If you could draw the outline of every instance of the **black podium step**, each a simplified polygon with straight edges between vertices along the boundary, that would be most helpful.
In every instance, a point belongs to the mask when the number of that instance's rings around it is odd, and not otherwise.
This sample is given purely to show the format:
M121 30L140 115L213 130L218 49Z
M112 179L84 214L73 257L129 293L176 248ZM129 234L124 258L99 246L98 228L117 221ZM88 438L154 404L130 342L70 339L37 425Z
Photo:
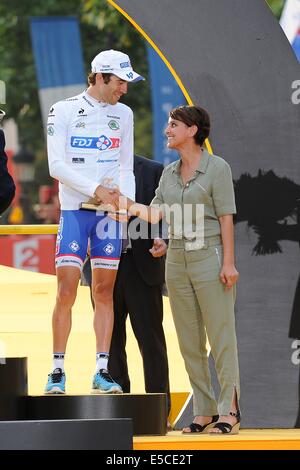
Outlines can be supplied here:
M0 450L132 450L133 445L132 432L132 420L128 419L95 419L91 420L71 420L17 421L0 421Z
M0 358L0 420L10 420L19 419L19 417L22 412L22 408L21 397L26 396L28 388L27 381L27 357L19 358Z
M13 396L20 396L27 395L28 386L27 381L27 357L13 358L0 358L0 397Z
M23 415L18 419L33 420L63 420L74 419L78 420L95 419L131 418L133 425L133 435L165 435L167 431L166 427L167 421L166 394L156 394L128 394L96 395L81 395L79 396L67 395L30 396L22 398L23 404Z

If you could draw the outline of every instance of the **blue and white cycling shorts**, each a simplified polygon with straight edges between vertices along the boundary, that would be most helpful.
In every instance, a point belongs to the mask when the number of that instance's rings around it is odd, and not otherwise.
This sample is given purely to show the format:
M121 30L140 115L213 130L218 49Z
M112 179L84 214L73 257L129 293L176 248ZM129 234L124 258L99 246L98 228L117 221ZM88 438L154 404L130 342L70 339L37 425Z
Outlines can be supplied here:
M57 237L55 258L56 268L68 266L77 267L81 270L87 254L88 243L90 239L90 255L92 268L112 269L114 270L118 269L122 244L121 235L121 224L101 212L78 210L62 210L59 225Z

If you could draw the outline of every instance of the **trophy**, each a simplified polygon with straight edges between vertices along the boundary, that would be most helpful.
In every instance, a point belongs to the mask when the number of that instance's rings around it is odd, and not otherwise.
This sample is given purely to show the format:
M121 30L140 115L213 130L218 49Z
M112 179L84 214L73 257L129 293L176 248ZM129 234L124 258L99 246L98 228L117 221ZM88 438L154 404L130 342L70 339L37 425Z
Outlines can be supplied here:
M87 202L83 202L81 203L79 208L82 210L86 210L99 211L111 213L117 213L120 211L115 210L111 204L107 204L99 203L97 199L95 198L90 198Z

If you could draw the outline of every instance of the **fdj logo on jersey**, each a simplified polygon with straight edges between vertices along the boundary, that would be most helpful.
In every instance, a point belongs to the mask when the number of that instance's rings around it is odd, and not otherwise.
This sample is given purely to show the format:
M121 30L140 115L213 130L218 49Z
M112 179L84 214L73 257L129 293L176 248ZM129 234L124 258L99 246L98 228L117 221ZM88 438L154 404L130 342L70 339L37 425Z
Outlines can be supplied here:
M119 148L120 144L120 138L110 138L104 135L99 136L101 137L94 137L72 136L71 139L71 147L76 148L93 149L97 149L101 151L111 149Z

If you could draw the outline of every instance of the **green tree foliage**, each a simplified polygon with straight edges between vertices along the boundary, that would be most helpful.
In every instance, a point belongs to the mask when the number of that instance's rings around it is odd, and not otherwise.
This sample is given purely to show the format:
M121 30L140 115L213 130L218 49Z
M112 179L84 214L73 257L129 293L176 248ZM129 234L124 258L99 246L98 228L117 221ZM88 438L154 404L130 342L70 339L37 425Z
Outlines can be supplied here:
M20 2L16 0L1 0L0 5L0 52L1 62L0 77L6 84L6 103L4 107L8 117L14 118L18 126L20 138L34 153L44 152L45 145L39 104L35 65L32 50L29 27L29 21L31 16L67 14L78 11L78 1L72 0L38 2L27 0Z
M275 16L279 19L281 19L280 18L284 4L284 0L267 0L267 2L269 5Z
M81 37L83 46L84 62L86 74L90 72L90 63L94 56L102 50L110 48L118 49L128 53L136 70L148 79L148 71L145 41L127 20L104 0L91 1L87 0L1 0L0 5L0 79L6 83L6 103L3 107L9 117L14 118L18 126L20 138L37 157L37 185L49 181L46 159L45 140L39 103L38 86L30 35L30 17L39 16L77 16L80 24ZM131 106L135 113L135 128L136 152L151 157L152 140L151 135L151 111L149 81L129 85L129 93L122 101Z

